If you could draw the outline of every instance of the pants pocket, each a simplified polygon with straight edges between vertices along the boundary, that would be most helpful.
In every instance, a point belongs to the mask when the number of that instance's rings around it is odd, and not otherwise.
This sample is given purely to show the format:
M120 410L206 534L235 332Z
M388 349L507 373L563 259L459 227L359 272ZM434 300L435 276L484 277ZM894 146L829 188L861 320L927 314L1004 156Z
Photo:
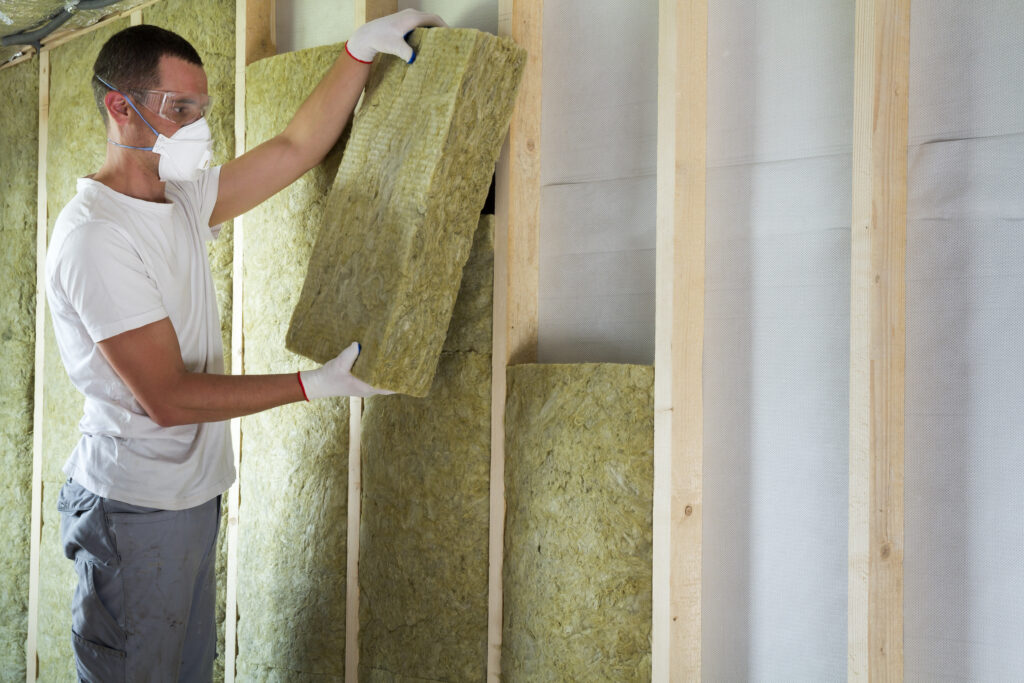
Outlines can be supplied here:
M60 529L62 545L66 558L78 561L79 557L111 566L117 562L116 552L107 529L103 499L70 480L60 490L57 508L61 516Z
M104 650L119 653L123 660L126 639L125 632L112 612L112 608L120 613L120 597L121 591L119 569L97 566L92 563L80 559L75 562L78 579L72 602L72 630L73 636Z
M84 638L73 630L72 635L72 645L75 656L77 673L80 681L88 683L125 683L126 655L124 651L119 651L91 641Z

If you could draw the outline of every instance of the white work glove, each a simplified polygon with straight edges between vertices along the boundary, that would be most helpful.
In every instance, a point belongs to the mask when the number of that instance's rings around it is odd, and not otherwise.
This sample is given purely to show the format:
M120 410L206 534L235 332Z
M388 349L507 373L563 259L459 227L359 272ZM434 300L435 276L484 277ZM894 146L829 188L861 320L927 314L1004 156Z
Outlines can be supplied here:
M394 55L411 64L416 58L414 50L405 40L405 36L419 26L448 26L438 15L418 11L413 9L406 9L401 11L369 22L356 29L346 44L346 49L352 58L363 63L370 63L378 52L382 52Z
M341 396L366 397L375 395L390 394L394 392L374 388L351 374L351 369L361 350L360 344L354 342L337 356L319 368L298 373L300 384L308 402L318 398Z

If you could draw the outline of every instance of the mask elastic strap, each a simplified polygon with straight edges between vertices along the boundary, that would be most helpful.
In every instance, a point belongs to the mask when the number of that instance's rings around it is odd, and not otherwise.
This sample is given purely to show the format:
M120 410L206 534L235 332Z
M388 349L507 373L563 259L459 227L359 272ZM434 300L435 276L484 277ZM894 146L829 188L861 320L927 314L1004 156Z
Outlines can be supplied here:
M135 112L158 138L160 134L152 127L127 95L110 84L97 74L93 74L95 78L112 91L122 95ZM152 151L154 146L145 147L141 147L125 145L114 141L108 138L108 143L124 148L148 151Z

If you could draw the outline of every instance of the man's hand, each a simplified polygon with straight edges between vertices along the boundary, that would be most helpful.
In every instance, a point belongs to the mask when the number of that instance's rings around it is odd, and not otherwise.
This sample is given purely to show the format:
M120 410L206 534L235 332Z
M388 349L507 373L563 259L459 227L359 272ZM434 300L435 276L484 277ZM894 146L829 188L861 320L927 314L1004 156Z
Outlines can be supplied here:
M374 388L351 374L351 369L361 350L359 344L354 342L336 357L317 369L299 372L299 376L305 396L310 401L319 398L338 396L366 397L375 395L390 394L394 392Z
M346 48L350 56L363 63L370 63L378 52L382 52L394 55L411 64L415 59L415 51L405 40L405 36L414 29L421 26L430 26L435 27L447 25L439 16L411 9L407 9L369 22L356 29L346 44Z

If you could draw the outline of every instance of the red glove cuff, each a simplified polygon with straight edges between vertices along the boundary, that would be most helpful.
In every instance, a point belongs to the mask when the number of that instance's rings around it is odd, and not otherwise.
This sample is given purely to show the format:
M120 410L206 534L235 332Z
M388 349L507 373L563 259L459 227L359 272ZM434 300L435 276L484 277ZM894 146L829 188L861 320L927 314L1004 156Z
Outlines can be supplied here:
M301 372L297 372L298 381L304 397L307 402L310 402L303 383L301 377Z
M347 42L346 41L345 46L346 53L354 60L363 64L372 64L372 61L368 61L362 60L354 56L348 48Z

